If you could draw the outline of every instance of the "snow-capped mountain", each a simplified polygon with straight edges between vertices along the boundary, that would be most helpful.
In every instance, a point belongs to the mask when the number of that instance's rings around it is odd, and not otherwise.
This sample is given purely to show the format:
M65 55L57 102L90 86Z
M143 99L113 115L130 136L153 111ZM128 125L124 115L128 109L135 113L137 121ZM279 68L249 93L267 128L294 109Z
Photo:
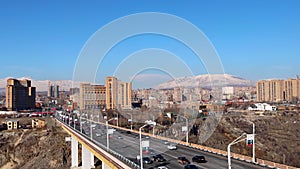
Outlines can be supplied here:
M70 88L75 87L79 87L79 83L81 82L74 82L74 84L72 80L57 80L53 81L45 80L36 80L32 79L29 77L24 77L20 78L14 78L19 80L22 79L26 79L31 80L31 86L36 87L36 90L39 91L48 91L48 90L49 81L51 85L59 85L59 88L62 92L62 90L69 91ZM6 77L8 78L0 79L0 88L5 88L7 83L7 79L11 78L12 77Z
M181 77L165 83L159 84L161 85L156 86L157 89L162 89L178 87L202 87L207 88L225 86L254 86L255 82L253 81L244 79L233 75L225 74L207 74L203 75L199 75L190 77Z
M203 87L207 88L223 86L251 86L256 85L254 81L247 80L239 77L227 74L213 74L209 75L207 74L205 75L201 75L189 77L182 77L174 79L174 80L163 83L155 87L155 88L159 89L163 89L177 87ZM58 80L54 81L44 80L36 80L32 79L29 77L24 77L15 79L28 79L32 81L32 86L36 87L37 92L38 91L48 91L48 90L49 81L51 85L59 85L59 89L62 91L63 90L68 91L70 88L75 87L79 87L80 82L74 82L74 84L72 80ZM5 92L6 82L7 84L7 79L12 77L6 77L8 78L0 79L0 88L5 88L3 89Z

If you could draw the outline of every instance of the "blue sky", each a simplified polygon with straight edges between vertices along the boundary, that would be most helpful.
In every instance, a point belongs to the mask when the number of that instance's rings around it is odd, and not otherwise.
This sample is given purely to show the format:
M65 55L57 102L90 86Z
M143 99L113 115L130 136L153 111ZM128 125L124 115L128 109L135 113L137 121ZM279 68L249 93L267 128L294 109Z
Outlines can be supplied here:
M201 30L209 39L218 53L226 73L236 75L248 79L255 80L273 78L290 78L300 73L300 47L300 1L294 0L281 1L277 0L251 0L243 1L239 0L181 1L168 0L160 1L129 0L125 1L90 1L89 3L82 1L35 1L31 0L23 1L12 1L0 1L0 56L1 60L0 73L0 78L11 77L29 77L40 80L53 80L72 79L74 67L78 56L86 41L100 28L114 20L127 15L144 12L158 12L172 14L189 21ZM128 38L114 47L105 59L107 64L99 68L96 81L101 82L106 75L110 75L115 70L109 63L114 61L115 65L131 53L146 48L158 48L170 51L186 61L189 67L197 69L196 73L205 73L203 66L192 59L193 53L189 51L180 43L169 38L152 35ZM150 74L157 73L154 69L143 72Z

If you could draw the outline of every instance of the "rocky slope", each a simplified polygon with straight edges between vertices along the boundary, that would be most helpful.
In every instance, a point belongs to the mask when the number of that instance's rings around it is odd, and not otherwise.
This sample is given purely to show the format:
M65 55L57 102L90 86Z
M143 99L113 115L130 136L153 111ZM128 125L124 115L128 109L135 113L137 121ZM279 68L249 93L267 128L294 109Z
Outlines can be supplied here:
M54 169L66 169L70 167L70 143L65 141L65 137L69 136L59 127L55 127L54 125L48 125L47 129L24 129L26 130L21 129L13 131L2 131L0 134L0 169L7 169L9 168L14 169L20 168L25 169L39 169L43 168Z
M212 135L207 141L202 144L203 145L224 150L227 151L227 145L235 139L245 132L251 134L252 132L252 125L249 121L255 122L256 128L256 157L258 158L276 162L289 165L291 166L300 167L300 131L300 116L299 112L278 112L276 113L268 113L263 116L255 116L252 114L245 114L237 115L225 114L222 118L217 127L215 131ZM246 146L246 142L242 142L232 146L232 152L252 156L252 147ZM191 136L191 142L197 143L200 137ZM201 126L206 121L200 120L198 122Z

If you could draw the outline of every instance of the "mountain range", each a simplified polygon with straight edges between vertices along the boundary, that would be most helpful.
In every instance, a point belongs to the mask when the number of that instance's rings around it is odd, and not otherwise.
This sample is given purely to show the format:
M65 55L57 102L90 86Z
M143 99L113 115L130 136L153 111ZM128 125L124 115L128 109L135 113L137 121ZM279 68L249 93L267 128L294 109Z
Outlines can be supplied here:
M81 82L74 82L74 85L72 80L57 80L53 81L47 80L36 80L32 79L29 77L23 77L19 78L14 78L19 80L22 79L26 79L31 80L31 86L36 87L36 90L39 91L48 91L48 90L49 81L51 85L59 85L59 90L61 91L66 90L64 91L68 91L73 87L79 87L79 83ZM7 83L7 79L11 78L12 77L8 77L6 78L0 79L0 89L3 88L4 88L4 92Z
M185 77L176 78L170 81L160 84L155 88L160 89L162 89L178 87L196 87L209 88L213 87L234 86L254 86L255 82L250 80L244 79L233 75L225 74L205 74L203 75L199 75L195 76Z
M177 87L198 87L209 88L212 86L254 86L255 82L250 80L244 79L233 75L225 74L206 74L204 75L200 75L188 77L183 77L175 78L174 80L163 83L156 86L155 88L159 89L163 89ZM16 79L27 79L32 80L32 86L36 87L37 92L38 91L48 91L48 87L49 83L53 85L59 85L59 88L62 92L62 90L69 91L70 88L75 87L79 87L80 82L74 82L74 84L72 80L58 80L54 81L44 80L35 80L27 77L24 77ZM5 89L8 77L6 78L0 79L0 89L2 88L5 93Z

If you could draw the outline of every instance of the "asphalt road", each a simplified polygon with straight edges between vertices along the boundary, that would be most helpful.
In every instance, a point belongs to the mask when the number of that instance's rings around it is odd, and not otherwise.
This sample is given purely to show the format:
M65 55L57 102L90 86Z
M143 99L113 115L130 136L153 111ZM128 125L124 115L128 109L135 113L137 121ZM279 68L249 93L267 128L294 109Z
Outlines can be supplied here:
M206 152L188 147L181 145L176 145L178 150L169 150L166 144L161 140L154 138L147 138L143 135L143 140L149 140L150 144L150 149L152 149L155 154L161 154L167 160L164 162L154 162L151 164L144 164L144 168L156 168L163 165L171 169L177 169L184 168L184 165L179 164L176 157L184 156L191 162L197 166L201 169L224 169L228 168L227 157ZM139 138L138 134L133 133L129 134L125 132L127 131L116 130L109 139L109 148L118 153L135 162L138 164L140 163L136 160L137 155L139 155ZM98 125L92 130L93 136L93 140L106 147L107 136L106 133L106 125ZM232 160L232 169L261 169L265 167L263 167L249 163L243 162L233 159ZM196 155L201 155L205 156L207 163L193 163L191 158ZM85 130L90 138L90 129L89 124L83 126L84 132ZM143 154L143 157L151 157L154 155L148 154Z

